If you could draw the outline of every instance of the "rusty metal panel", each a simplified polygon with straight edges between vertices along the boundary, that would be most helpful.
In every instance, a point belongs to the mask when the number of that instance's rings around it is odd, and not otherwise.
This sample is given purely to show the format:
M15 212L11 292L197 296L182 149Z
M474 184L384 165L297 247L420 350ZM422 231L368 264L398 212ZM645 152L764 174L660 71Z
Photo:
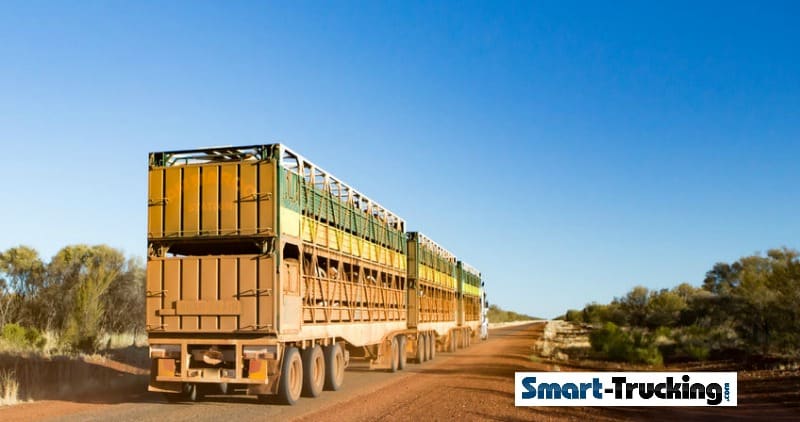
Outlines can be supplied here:
M187 258L181 260L182 265L181 298L184 301L188 301L199 300L199 258ZM194 331L199 329L199 319L197 315L181 315L181 328L185 331ZM177 303L175 306L177 310Z
M258 218L259 224L258 231L263 234L268 229L275 229L274 223L275 219L274 214L274 200L278 200L275 197L275 165L271 163L259 163L258 179L259 178L257 197L258 199Z
M218 290L218 259L212 258L201 259L200 290L200 299L204 301L216 301L218 298L217 294ZM201 329L204 331L214 331L218 329L218 316L201 316Z
M242 258L238 260L239 272L239 294L242 310L239 321L239 325L240 329L255 329L256 324L257 302L256 295L257 283L257 265L258 259L253 257L248 259Z
M170 308L174 307L174 302L180 299L181 271L181 260L164 260L164 306ZM180 324L180 317L176 316L163 316L166 331L176 331L181 329Z
M198 236L200 228L200 168L193 166L184 168L183 183L183 221L182 228L184 236Z
M224 331L236 330L237 317L241 312L241 305L236 299L238 281L237 258L221 258L219 262L219 300L225 304L223 309L220 310L220 329ZM224 307L227 306L234 306L229 303L235 304L235 313L232 308Z
M220 166L220 202L219 206L220 212L220 235L238 235L238 172L239 164L225 164Z
M219 173L219 166L214 165L212 166L204 166L202 169L202 202L201 206L202 220L201 231L206 235L219 235L219 187L218 183Z
M169 257L151 258L148 262L147 284L148 288L147 314L151 332L157 329L166 332L201 332L208 333L263 330L271 328L274 322L274 304L275 272L274 261L271 257L255 255L211 255L207 256ZM157 328L166 323L165 327Z
M229 246L231 237L240 236L266 237L274 235L276 226L275 215L278 188L275 184L276 163L272 161L242 162L174 165L170 167L151 169L149 174L148 219L148 237L163 245L166 239L185 239L186 243L170 243L170 248L177 249L180 255L196 255L206 247L194 242L203 238L204 245L213 245L213 237L224 237ZM211 253L220 253L220 248ZM184 248L180 245L191 245Z
M148 236L153 237L161 237L163 233L164 191L163 192L164 170L156 168L149 171L148 178Z
M256 209L257 199L257 179L256 177L258 168L256 164L243 163L240 167L240 183L239 194L240 230L242 235L254 235L258 226L258 222Z
M182 197L182 168L169 168L165 170L165 205L164 228L164 236L177 236L181 234L181 219Z
M274 320L273 314L274 308L273 304L274 296L277 293L275 287L275 276L276 272L274 266L274 260L265 258L259 258L258 263L258 312L257 329L271 328Z
M234 300L182 300L176 302L174 310L176 314L181 315L219 316L236 315L240 314L240 305L238 301Z
M162 320L158 313L162 306L163 293L162 274L162 261L158 260L151 260L147 262L146 289L146 325L148 330L160 330L162 328Z

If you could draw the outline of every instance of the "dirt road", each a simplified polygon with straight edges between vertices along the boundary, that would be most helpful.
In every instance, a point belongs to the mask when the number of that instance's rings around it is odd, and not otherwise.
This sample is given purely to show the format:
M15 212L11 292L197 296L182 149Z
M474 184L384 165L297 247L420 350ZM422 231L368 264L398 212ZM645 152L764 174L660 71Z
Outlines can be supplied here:
M504 407L506 416L530 418L526 409L515 410L513 406L513 372L530 364L530 347L536 327L528 325L493 330L489 341L476 344L456 353L438 353L435 360L419 365L410 363L405 371L393 374L368 370L364 363L354 362L347 371L343 388L336 392L324 392L321 397L313 399L303 398L293 407L259 403L255 398L243 396L210 396L200 403L168 404L157 394L142 393L119 397L107 397L77 401L61 401L51 400L0 408L0 421L25 420L76 421L96 420L136 421L191 420L260 420L271 419L286 420L298 418L313 420L330 415L329 411L344 412L336 419L375 420L383 417L398 418L448 419L456 415L482 419ZM452 398L445 407L431 405L442 397ZM412 406L413 412L406 411L405 406ZM433 406L437 413L430 413Z
M515 408L513 397L513 376L515 371L594 370L542 362L531 356L533 341L542 335L544 323L494 329L489 340L453 354L439 352L435 360L420 365L410 364L405 371L396 374L368 371L365 364L356 363L347 369L344 388L336 392L324 392L321 397L314 399L303 398L294 407L259 403L256 399L244 396L212 396L200 403L168 404L159 395L142 393L105 399L77 401L47 401L0 408L0 420L101 421L228 420L300 420L313 421L326 419L363 421L382 420L628 420L676 420L741 417L759 419L767 415L771 420L794 420L800 409L800 377L780 379L765 385L740 379L740 408L724 410L716 408ZM781 387L784 399L762 407L760 396Z

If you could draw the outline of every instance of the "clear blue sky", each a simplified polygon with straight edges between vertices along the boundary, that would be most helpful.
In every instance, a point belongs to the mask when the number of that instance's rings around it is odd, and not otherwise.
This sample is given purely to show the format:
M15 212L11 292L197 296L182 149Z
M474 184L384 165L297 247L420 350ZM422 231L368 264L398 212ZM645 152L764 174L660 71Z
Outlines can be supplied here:
M492 302L517 311L551 317L593 301L607 301L639 284L658 289L686 281L698 285L711 265L774 247L800 247L800 166L800 10L791 3L527 2L144 2L17 2L0 3L0 128L1 164L0 250L23 243L37 248L47 260L63 245L108 243L133 255L145 256L147 152L214 145L271 143L280 140L405 218L409 229L423 231L483 272Z

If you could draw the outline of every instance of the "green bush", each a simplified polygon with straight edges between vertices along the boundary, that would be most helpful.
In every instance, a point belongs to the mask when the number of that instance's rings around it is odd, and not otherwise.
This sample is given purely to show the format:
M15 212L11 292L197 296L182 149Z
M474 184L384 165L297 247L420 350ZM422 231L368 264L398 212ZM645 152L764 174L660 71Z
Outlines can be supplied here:
M27 348L42 349L47 341L42 334L35 328L26 328L14 323L8 323L3 326L2 333L2 337L10 346L18 348Z
M15 323L8 323L3 326L2 332L2 336L6 341L12 345L17 346L24 346L28 343L25 338L26 331L25 328Z
M654 342L654 336L640 330L626 331L622 330L615 323L607 322L603 327L590 333L590 342L594 351L602 358L615 361L634 363L643 363L651 365L663 365L663 357Z
M47 340L41 332L35 328L31 327L31 328L26 329L25 338L26 342L31 346L37 349L42 349L45 345Z
M705 346L699 345L688 345L683 347L683 349L690 358L697 361L704 361L708 359L710 352L709 348Z
M700 361L707 360L710 354L712 340L716 331L715 329L701 327L697 325L691 325L675 333L674 338L677 348L678 353L693 360Z
M583 312L578 310L571 309L566 312L566 313L563 319L570 322L574 322L579 323L583 322Z

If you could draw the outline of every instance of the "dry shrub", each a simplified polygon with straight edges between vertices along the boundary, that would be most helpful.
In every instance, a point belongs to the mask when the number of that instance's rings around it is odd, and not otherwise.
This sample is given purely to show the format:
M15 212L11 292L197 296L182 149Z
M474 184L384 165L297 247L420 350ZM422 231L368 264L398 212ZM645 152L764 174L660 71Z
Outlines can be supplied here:
M5 405L12 405L18 402L19 385L17 381L13 370L0 370L0 406Z

